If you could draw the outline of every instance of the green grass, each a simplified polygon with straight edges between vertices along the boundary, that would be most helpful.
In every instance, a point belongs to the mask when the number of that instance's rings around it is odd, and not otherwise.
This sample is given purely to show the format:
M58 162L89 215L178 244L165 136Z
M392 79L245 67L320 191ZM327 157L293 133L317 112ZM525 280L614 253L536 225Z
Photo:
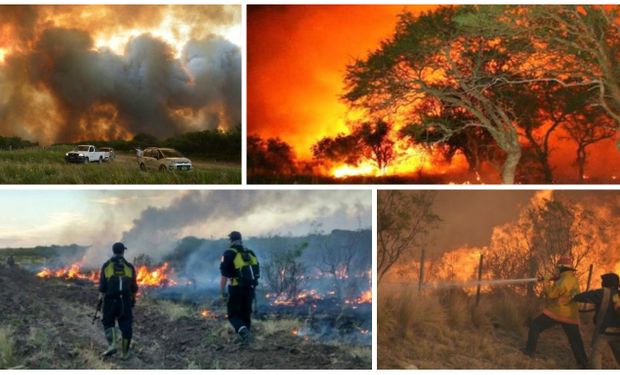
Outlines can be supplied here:
M241 184L241 166L221 165L216 164L206 167L196 167L191 172L168 172L150 171L144 172L139 169L135 161L116 161L100 164L95 163L86 165L80 164L65 164L64 159L64 153L70 150L71 146L55 146L44 149L39 148L11 151L0 151L0 184Z
M14 355L12 334L12 330L7 327L0 327L0 369L4 369L12 367L16 365L16 359Z

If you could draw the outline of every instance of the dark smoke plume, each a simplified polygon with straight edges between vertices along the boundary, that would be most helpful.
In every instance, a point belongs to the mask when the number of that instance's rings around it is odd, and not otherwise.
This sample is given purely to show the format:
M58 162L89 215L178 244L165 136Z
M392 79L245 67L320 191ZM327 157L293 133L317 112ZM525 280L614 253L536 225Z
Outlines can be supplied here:
M10 34L11 42L4 40L0 32L0 48L9 44L18 46L7 56L4 64L0 63L0 135L16 135L46 143L99 138L108 139L127 138L139 133L147 133L163 138L190 131L220 128L226 129L239 126L241 118L241 57L240 48L222 37L200 30L192 33L193 37L185 44L181 56L176 57L172 46L148 33L130 39L122 56L106 48L97 48L91 31L80 28L54 27L41 20L41 13L66 12L79 14L80 8L0 7L0 28L4 24L15 25ZM138 13L141 18L157 21L162 12L157 8L147 7ZM141 7L135 7L125 11L118 7L112 12L120 23L131 23L124 15ZM202 14L207 22L223 15L215 11ZM180 20L190 15L189 11L180 15Z

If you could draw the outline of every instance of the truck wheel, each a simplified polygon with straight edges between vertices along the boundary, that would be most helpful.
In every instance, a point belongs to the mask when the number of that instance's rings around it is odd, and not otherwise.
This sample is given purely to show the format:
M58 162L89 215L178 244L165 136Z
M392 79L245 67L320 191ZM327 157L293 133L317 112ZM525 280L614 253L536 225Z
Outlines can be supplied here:
M144 163L140 163L140 165L139 166L142 171L146 171L147 169L145 164Z
M101 156L98 161L99 165L100 164L103 162L103 158Z
M89 158L87 156L84 160L85 165L86 164L89 164L90 162Z

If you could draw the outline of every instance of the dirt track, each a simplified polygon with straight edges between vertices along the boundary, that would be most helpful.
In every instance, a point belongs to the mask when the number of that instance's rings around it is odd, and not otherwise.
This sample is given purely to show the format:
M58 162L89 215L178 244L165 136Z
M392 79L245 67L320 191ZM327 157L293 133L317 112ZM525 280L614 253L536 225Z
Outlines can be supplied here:
M235 342L233 333L224 319L205 319L198 314L198 309L194 309L191 314L178 317L172 316L161 309L158 301L143 298L138 301L135 311L134 338L134 357L125 363L117 357L103 361L97 356L106 346L101 323L91 324L97 294L92 285L59 280L40 279L25 271L0 267L0 328L8 329L13 342L14 362L10 367L25 368L226 368L309 368L371 368L370 347L349 348L345 345L323 344L292 335L284 325L279 329L277 321L256 321L255 342L244 350Z

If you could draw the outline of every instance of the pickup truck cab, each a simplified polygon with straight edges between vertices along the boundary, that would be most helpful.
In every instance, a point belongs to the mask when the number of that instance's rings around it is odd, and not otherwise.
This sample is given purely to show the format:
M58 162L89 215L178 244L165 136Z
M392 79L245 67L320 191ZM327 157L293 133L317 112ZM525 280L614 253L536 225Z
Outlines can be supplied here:
M149 147L138 153L138 163L140 168L144 171L148 170L171 171L188 171L193 169L191 160L185 157L175 149L167 148Z
M65 154L65 161L68 163L85 163L96 162L100 163L109 158L109 153L97 151L94 145L78 145L74 150L70 151Z

